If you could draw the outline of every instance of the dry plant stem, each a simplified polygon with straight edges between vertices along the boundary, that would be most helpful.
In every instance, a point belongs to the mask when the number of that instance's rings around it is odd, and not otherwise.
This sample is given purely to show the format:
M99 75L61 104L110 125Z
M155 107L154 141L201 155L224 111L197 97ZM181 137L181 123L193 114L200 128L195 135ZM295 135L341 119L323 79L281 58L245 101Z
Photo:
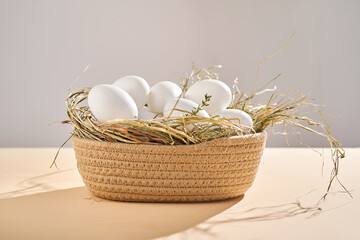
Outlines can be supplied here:
M199 81L206 79L210 79L219 80L219 74L214 71L217 69L219 69L223 67L220 65L213 66L208 68L198 68L193 61L192 65L192 69L191 73L182 78L180 84L182 88L182 95L184 96L189 87L193 84Z
M58 168L56 162L56 160L62 147L70 140L73 134L71 134L69 138L59 147L57 151L53 161L51 165L50 164L50 169L54 164L56 168Z
M296 32L295 30L293 33L286 43L277 51L263 59L262 59L258 65L258 71L257 69L256 79L254 83L253 88L251 93L254 93L255 89L256 86L259 79L260 69L262 64L267 60L271 58L276 55L283 50L286 46L292 39L295 36Z

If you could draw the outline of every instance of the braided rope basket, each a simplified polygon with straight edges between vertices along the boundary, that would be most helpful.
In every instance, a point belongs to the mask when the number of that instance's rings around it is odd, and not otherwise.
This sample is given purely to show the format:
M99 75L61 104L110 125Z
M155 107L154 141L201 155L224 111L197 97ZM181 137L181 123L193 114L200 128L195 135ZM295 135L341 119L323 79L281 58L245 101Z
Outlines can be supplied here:
M87 188L96 196L112 200L142 202L199 202L221 200L237 197L245 193L253 183L264 148L267 136L265 132L255 134L226 138L217 139L203 143L191 145L175 145L177 146L116 143L91 140L73 136L72 139L79 171Z

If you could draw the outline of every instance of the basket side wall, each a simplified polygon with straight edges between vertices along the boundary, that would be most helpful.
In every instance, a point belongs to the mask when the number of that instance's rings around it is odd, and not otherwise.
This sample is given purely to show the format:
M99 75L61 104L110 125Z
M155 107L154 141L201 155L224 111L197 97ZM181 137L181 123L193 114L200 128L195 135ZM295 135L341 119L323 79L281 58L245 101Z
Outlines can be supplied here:
M76 137L72 138L79 170L85 184L91 192L97 196L113 200L149 202L197 202L227 199L239 196L246 192L253 183L265 145L266 133L259 133L250 136L216 140L206 143L187 146L164 146L100 142Z

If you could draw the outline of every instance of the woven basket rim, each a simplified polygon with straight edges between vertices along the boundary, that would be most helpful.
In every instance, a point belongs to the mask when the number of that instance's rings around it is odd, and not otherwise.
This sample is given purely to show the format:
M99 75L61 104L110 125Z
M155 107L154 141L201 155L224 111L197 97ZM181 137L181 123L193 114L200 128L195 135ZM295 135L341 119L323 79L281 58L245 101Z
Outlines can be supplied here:
M220 144L225 146L234 145L238 145L242 143L249 144L253 142L257 142L261 139L267 138L267 134L266 131L257 133L244 135L240 136L236 136L220 138L209 141L196 144L182 145L170 145L152 144L134 143L110 142L93 140L91 139L81 138L75 135L72 136L72 141L76 141L93 145L101 145L106 144L110 147L130 146L139 147L153 147L165 149L173 148L182 149L193 148L194 146L199 147L204 146L215 145L219 146L219 142L224 144ZM250 140L254 137L254 141Z

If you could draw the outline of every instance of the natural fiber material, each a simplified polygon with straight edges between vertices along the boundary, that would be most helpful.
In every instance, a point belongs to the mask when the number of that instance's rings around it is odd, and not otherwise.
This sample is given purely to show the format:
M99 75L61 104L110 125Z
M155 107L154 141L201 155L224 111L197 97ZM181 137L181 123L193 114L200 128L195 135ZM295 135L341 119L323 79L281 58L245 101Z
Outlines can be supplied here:
M245 193L252 184L265 146L266 132L214 140L200 144L171 146L167 145L157 145L114 143L86 139L73 136L72 140L77 160L78 168L85 184L92 193L100 197L113 200L144 202L198 202L220 200L236 197Z

